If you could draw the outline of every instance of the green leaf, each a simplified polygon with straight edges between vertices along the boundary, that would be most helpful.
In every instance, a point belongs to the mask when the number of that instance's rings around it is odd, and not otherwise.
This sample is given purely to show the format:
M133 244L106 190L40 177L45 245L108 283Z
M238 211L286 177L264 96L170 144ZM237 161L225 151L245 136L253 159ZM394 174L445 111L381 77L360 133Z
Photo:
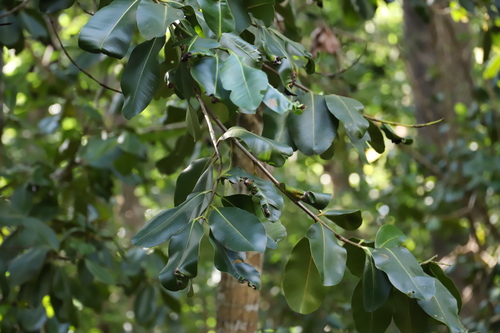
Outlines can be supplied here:
M288 111L293 109L294 103L289 100L285 96L272 86L268 84L268 87L265 93L263 101L268 107L270 109L278 113L282 114Z
M211 50L220 46L216 40L208 38L204 38L197 35L190 37L173 44L172 47L182 45L186 46L184 54L191 53L191 56L195 55L208 56L213 57L215 53Z
M229 6L228 1L220 0L197 0L200 6L207 24L214 33L220 38L223 33L227 33L231 32L235 30L235 21Z
M384 123L380 124L380 129L385 133L386 137L394 143L396 144L400 144L401 143L406 145L410 145L413 143L413 139L409 138L403 138L399 136L393 131L391 127Z
M99 281L106 284L111 285L116 284L116 279L112 272L108 269L90 260L86 259L84 261L87 268L94 277Z
M370 147L368 147L367 142L371 141L370 140L369 132L365 132L364 136L362 138L358 139L354 137L348 132L346 132L346 133L354 147L358 152L359 156L363 163L368 165L369 163L366 157L365 150Z
M402 293L394 289L392 294L393 304L393 318L394 322L401 332L410 333L417 333L428 332L429 317L427 315L418 304L416 300L408 297Z
M192 221L189 226L185 228L180 232L173 236L169 245L169 260L166 266L160 272L159 277L161 284L168 290L175 291L185 289L188 285L189 280L197 276L197 268L199 257L199 244L204 234L204 230L200 223L196 221Z
M266 247L267 239L265 228L256 216L242 209L231 207L215 207L210 216L208 222L215 238L219 242L228 249L234 251L253 251L264 252Z
M51 248L51 249L56 251L59 250L59 240L54 230L40 220L33 218L27 218L23 220L22 225L29 229L32 233L36 234L43 243Z
M148 247L153 247L168 241L176 233L185 228L190 221L200 216L200 215L206 206L204 203L207 192L202 192L198 193L195 193L188 197L186 201L177 207L163 211L147 222L132 239L132 243L136 246Z
M248 66L243 63L243 58L236 55L236 54L232 54L224 63L221 69L221 80L224 88L231 91L230 96L231 101L236 105L242 108L255 111L260 104L264 97L264 93L268 85L268 80L266 74L260 70L255 69Z
M211 167L210 158L202 158L194 161L185 169L180 174L177 179L174 197L174 205L177 206L184 202L191 192L199 192L211 190L213 185L213 172Z
M154 38L137 46L133 51L123 73L121 80L121 85L125 99L122 113L126 119L130 119L143 111L149 104L154 97L161 80L160 75L160 66L158 60L158 54L165 43L165 37Z
M455 298L445 286L438 280L435 279L436 289L435 295L431 299L427 301L419 299L417 301L421 307L430 317L443 323L449 328L451 333L465 333L469 331L461 324L458 312L457 302Z
M174 173L180 167L184 164L184 160L194 152L195 143L190 135L187 133L184 135L179 137L176 142L174 150L170 154L156 162L156 166L160 172L169 175Z
M243 62L248 66L255 67L262 62L262 56L257 48L253 45L247 42L237 35L228 33L224 33L220 39L220 47L226 48L230 50L235 54L243 58Z
M39 1L39 7L40 11L44 13L51 14L68 8L72 6L75 1L76 0L42 0L44 1Z
M149 327L151 326L157 314L158 307L156 297L157 299L157 290L154 286L150 285L146 285L138 291L134 302L134 317L140 325L144 326Z
M387 248L369 249L372 253L375 264L377 268L383 271L387 274L390 281L394 287L405 294L409 297L424 300L430 300L436 292L435 279L426 275L416 259L406 248L400 247L395 248Z
M10 287L12 288L16 286L21 285L25 282L30 280L36 276L39 272L45 262L45 258L50 249L49 247L45 246L38 246L32 248L21 254L12 260L9 264L7 269L10 273L8 278Z
M269 138L292 147L295 151L296 148L289 132L288 123L287 119L291 113L290 111L283 114L280 114L266 107L264 110L263 119L264 127L262 135Z
M30 34L32 38L37 39L45 43L49 42L49 33L46 22L45 23L44 19L38 11L28 8L19 12L19 17L22 25Z
M364 265L366 258L366 254L363 248L358 247L351 244L346 241L343 246L347 251L347 260L346 264L351 273L355 276L361 278L364 271ZM366 242L363 240L356 238L352 237L348 239L353 242L364 246L373 247L373 242Z
M101 9L91 17L87 23L80 32L78 43L80 48L91 53L103 53L119 59L123 58L127 51L130 45L135 28L136 20L136 12L139 4L139 0L115 0L107 6Z
M493 79L497 74L500 70L500 54L496 54L489 60L487 64L483 73L483 78L487 80Z
M282 285L283 290L287 303L293 311L303 314L307 314L313 312L320 306L324 299L329 288L323 286L321 277L312 257L310 250L309 240L303 237L295 246L286 265Z
M360 280L353 293L351 302L352 314L357 332L362 333L385 333L391 322L392 316L392 305L390 300L386 302L378 309L372 312L367 312L364 308L365 302L363 298L364 295L363 290L363 280Z
M212 233L210 233L210 241L215 250L214 257L214 266L220 271L229 273L240 283L247 283L249 287L259 290L261 282L260 273L249 264L242 262L235 262L245 260L245 252L235 252L227 249L215 239Z
M137 24L139 31L143 37L149 40L155 37L163 37L168 29L169 25L178 20L184 19L184 14L182 10L174 8L167 3L157 3L152 0L141 0L137 10Z
M378 126L371 122L369 122L368 132L370 136L370 138L369 142L371 146L377 153L382 154L385 150L385 145L384 138Z
M263 224L265 228L267 236L267 242L266 246L271 249L277 249L278 245L277 243L285 239L287 235L287 233L286 228L282 225L280 221L270 222L272 221L264 221Z
M332 94L325 97L325 100L329 110L334 116L342 122L347 132L358 139L362 138L369 126L369 122L363 117L361 112L364 108L363 104L354 99L349 98Z
M271 26L274 20L274 10L275 0L245 0L245 4L248 12L252 13L255 18L262 20L267 27Z
M323 286L332 286L338 284L342 279L344 275L346 264L346 250L338 244L337 240L333 232L326 229L321 223L314 223L309 229L306 236L309 240L311 253L317 268L320 274Z
M406 235L399 230L398 228L393 225L384 225L380 227L376 235L375 246L377 248L388 248L397 247L401 245L406 239Z
M186 129L189 134L194 138L194 141L196 141L201 137L202 133L202 132L199 120L197 113L188 101L188 104L186 116Z
M221 80L220 70L222 66L222 61L221 63L220 58L217 54L215 57L204 57L196 61L193 65L191 71L192 76L196 81L202 88L208 96L214 96L218 99L227 100L229 97L229 92L223 88Z
M362 222L361 210L326 210L319 214L324 216L342 228L346 230L356 230L361 226Z
M252 186L256 186L258 190L253 194L251 193L252 197L256 199L259 203L268 220L273 221L278 221L284 202L283 198L278 194L274 185L269 181L264 180L256 176L247 173L239 166L228 171L221 176L222 179L227 179L233 184L249 180L252 184ZM265 214L267 209L270 214Z
M319 193L310 191L306 191L301 199L301 201L302 201L310 205L319 210L326 208L331 200L332 196L332 194L328 193Z
M24 329L25 332L29 332L38 331L42 328L47 320L47 315L45 307L42 304L37 307L33 308L21 309L18 318L19 322Z
M293 154L293 149L286 145L278 142L258 135L252 132L250 132L239 126L234 126L229 129L221 136L219 140L225 140L229 138L237 138L243 141L246 145L257 158L273 166L281 167L285 163L287 158Z
M363 274L363 294L364 310L367 312L372 312L380 308L386 301L392 289L392 287L388 279L386 274L376 268L374 264L372 256L369 250L365 249L366 256Z
M289 127L292 138L295 144L301 152L308 156L319 155L326 151L331 145L337 134L338 122L327 109L324 96L310 92L298 98L298 101L307 107L301 115L293 114L289 115Z
M440 281L450 292L455 298L457 302L458 311L459 313L462 306L462 301L460 292L454 283L445 273L437 263L429 262L425 264L424 263L423 268L426 273L434 277Z
M244 4L246 0L233 0L228 2L229 6L235 21L235 27L234 32L238 35L251 25L251 19L248 13Z

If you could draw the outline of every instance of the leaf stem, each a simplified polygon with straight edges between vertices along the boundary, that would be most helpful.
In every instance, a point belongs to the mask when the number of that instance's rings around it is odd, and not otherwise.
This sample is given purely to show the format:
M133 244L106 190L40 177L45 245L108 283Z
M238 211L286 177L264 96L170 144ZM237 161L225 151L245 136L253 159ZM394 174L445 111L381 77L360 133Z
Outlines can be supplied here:
M248 150L235 138L231 138L232 142L263 172L276 187L296 205L308 215L316 222L318 222L334 233L334 234L339 240L357 247L363 248L363 246L349 240L341 235L335 231L330 227L315 214L310 210L301 202L295 200L295 198L280 186L280 183L260 161ZM204 102L200 99L199 99L202 109L206 111L208 115L212 118L221 129L226 133L227 129L223 124Z
M430 126L438 123L444 120L444 118L439 119L431 122L420 124L404 124L396 122L388 121L380 119L367 115L363 115L363 117L369 120L390 125L396 126L400 126L412 128L420 128Z
M99 81L89 73L79 66L75 61L69 54L63 44L58 34L52 18L49 15L49 18L52 28L61 48L65 54L69 59L74 66L88 77L97 83L104 88L111 90L118 93L122 94L122 91L113 88L106 85L106 84L102 83Z

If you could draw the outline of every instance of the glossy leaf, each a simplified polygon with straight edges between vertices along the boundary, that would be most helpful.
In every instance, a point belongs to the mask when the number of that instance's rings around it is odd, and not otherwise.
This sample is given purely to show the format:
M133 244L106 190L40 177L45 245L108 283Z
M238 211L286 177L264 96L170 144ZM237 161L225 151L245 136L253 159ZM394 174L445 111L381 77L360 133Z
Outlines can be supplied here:
M321 305L328 290L328 287L323 286L320 274L315 264L310 251L309 239L303 237L294 247L285 268L284 276L282 285L284 294L288 304L293 311L303 314L307 314L313 312Z
M380 248L388 248L397 247L401 245L406 239L406 235L399 230L398 228L393 225L383 225L378 231L376 235L375 247Z
M246 0L232 0L228 2L229 6L235 22L235 27L234 32L239 35L243 31L251 25L251 19L248 13L244 4Z
M332 194L328 193L318 193L310 191L306 191L301 199L301 201L302 201L310 205L319 210L322 210L326 208L331 200L332 196Z
M384 123L380 124L380 128L384 133L389 140L396 144L400 144L401 143L406 145L410 145L413 143L413 139L409 138L403 138L397 135L392 128L388 125Z
M462 301L460 292L454 283L453 280L448 277L443 270L437 263L433 262L429 262L425 264L424 263L423 268L426 273L434 277L440 281L450 292L455 298L457 303L459 313L462 306Z
M249 67L243 63L243 58L236 55L237 54L232 54L224 63L221 69L221 80L224 88L231 91L230 96L231 101L236 105L242 108L250 110L256 110L264 98L264 93L268 86L268 82L266 74L259 70Z
M301 115L293 114L289 115L289 127L292 138L299 151L308 156L323 154L331 145L334 139L337 134L338 122L331 114L328 110L326 105L324 96L310 92L298 98L298 101L307 107Z
M236 262L245 260L245 252L235 252L227 249L215 239L212 233L210 233L210 241L215 250L214 257L214 266L220 271L231 274L239 283L247 283L249 287L256 289L260 289L261 280L259 272L249 264L242 262Z
M230 50L235 54L243 58L243 62L250 67L254 67L261 63L262 59L262 56L255 46L247 42L237 35L229 33L224 33L220 39L220 47L226 48Z
M219 43L213 39L200 37L198 34L194 36L190 37L173 44L173 47L181 45L185 45L186 46L184 54L191 53L191 56L195 55L204 56L214 56L212 49L219 47Z
M72 6L75 1L76 0L42 0L44 1L39 1L39 7L40 11L44 13L51 14L68 8Z
M283 240L287 237L287 233L286 228L282 225L280 221L270 222L272 221L264 221L263 224L265 228L267 236L267 242L266 246L269 248L273 249L277 249L278 245L277 243Z
M225 140L229 138L237 138L244 142L245 144L258 159L274 166L280 167L285 163L287 158L293 154L293 149L286 145L278 142L258 135L252 132L250 132L241 127L235 126L229 129L221 136L219 140Z
M275 0L245 0L245 4L247 8L248 12L252 13L254 17L263 21L266 26L270 26L274 20L274 10Z
M185 169L180 174L177 179L174 197L174 205L177 206L184 202L191 192L199 192L211 190L213 183L213 176L209 158L202 158L194 161Z
M148 247L156 246L167 241L175 234L186 227L189 222L198 217L204 209L204 204L206 193L204 192L198 192L200 193L195 193L188 197L186 201L177 207L163 211L147 222L132 239L132 243L137 246Z
M374 150L378 153L381 154L385 151L385 145L384 138L382 134L380 129L374 123L370 122L369 123L368 132L370 136L370 138L369 143Z
M392 305L390 300L386 302L378 309L372 312L367 312L364 308L365 303L363 297L364 296L363 289L363 280L360 280L353 293L351 303L352 313L357 332L362 333L385 333L391 322L392 316Z
M153 98L157 90L160 83L160 68L158 60L158 54L165 43L165 37L160 38L156 38L138 45L133 51L123 73L121 81L121 85L125 99L122 113L126 119L130 119L143 111L149 104Z
M151 0L141 0L137 10L137 24L139 31L143 37L149 40L155 37L163 37L168 29L169 25L178 20L184 19L184 13L179 9L174 8L167 3L158 3Z
M410 333L417 333L428 332L429 321L429 317L418 304L416 300L408 297L402 293L394 289L392 294L393 304L393 318L394 322L401 332Z
M230 1L220 0L197 0L200 6L207 24L210 28L217 36L217 37L221 37L222 33L227 33L232 32L235 28L235 22L228 3Z
M221 176L221 178L229 180L233 184L241 182L247 179L251 181L258 188L258 192L253 195L253 196L259 203L264 213L268 210L270 214L265 214L267 219L271 221L277 221L280 217L284 202L283 198L278 194L274 185L269 181L267 181L253 175L247 173L242 169L237 167L228 171Z
M92 53L103 53L119 59L123 58L127 51L130 45L135 28L136 20L136 12L139 4L139 0L115 0L107 6L101 9L91 17L87 23L80 32L78 43L81 48Z
M347 132L359 140L365 133L369 126L369 122L363 117L361 112L364 108L363 104L354 99L333 94L324 97L329 110L334 116L342 122Z
M317 268L320 274L323 286L332 286L338 284L342 279L344 275L346 264L346 249L339 245L335 236L334 233L326 229L321 223L314 223L309 229L306 236L309 240L311 253Z
M208 222L215 239L228 249L232 251L253 251L264 252L266 247L267 239L265 228L256 216L242 209L231 207L215 207L210 215Z
M202 134L201 126L198 117L197 113L191 105L189 102L188 105L186 115L186 129L189 134L193 137L194 141L198 141Z
M386 273L390 281L394 287L405 294L409 297L424 300L430 300L436 292L435 279L426 275L416 259L406 248L399 247L397 248L386 248L370 249L375 263L376 267Z
M199 248L200 242L204 234L204 230L200 223L196 221L192 221L189 225L180 232L173 236L169 244L169 259L167 265L160 271L159 278L162 285L168 290L175 291L185 289L188 285L190 279L196 277L197 273L197 268L199 256Z
M289 100L281 93L277 89L270 85L268 87L265 93L263 101L268 107L270 109L278 113L282 114L288 111L293 109L294 103Z
M327 210L319 214L324 216L342 228L346 230L356 230L361 226L362 222L361 210Z
M465 333L469 331L461 324L458 314L457 302L455 298L438 279L434 279L436 289L435 294L429 301L418 299L417 302L421 307L430 317L443 323L447 326L452 333Z
M193 77L198 83L202 88L208 96L214 96L218 99L225 100L229 98L229 91L223 88L221 80L220 70L222 66L222 63L219 56L216 55L215 57L204 57L196 61L193 65L191 69L191 73Z
M264 127L262 135L269 138L292 147L295 151L296 148L289 132L288 122L287 119L291 113L290 111L283 114L280 114L265 107L263 116L264 120Z
M364 310L367 312L372 312L380 308L386 301L392 289L392 286L389 281L386 274L376 268L370 251L365 249L366 256L362 280L363 284L363 294Z
M10 273L8 278L9 284L11 288L22 284L27 281L28 281L36 276L44 264L45 258L50 249L49 247L45 246L38 246L30 249L13 259L9 264L7 269Z
M346 242L342 245L347 251L347 260L346 264L350 272L355 276L361 278L364 271L364 266L366 255L364 249ZM365 241L357 238L352 237L348 239L355 243L359 244L363 246L373 247L373 243L365 243Z

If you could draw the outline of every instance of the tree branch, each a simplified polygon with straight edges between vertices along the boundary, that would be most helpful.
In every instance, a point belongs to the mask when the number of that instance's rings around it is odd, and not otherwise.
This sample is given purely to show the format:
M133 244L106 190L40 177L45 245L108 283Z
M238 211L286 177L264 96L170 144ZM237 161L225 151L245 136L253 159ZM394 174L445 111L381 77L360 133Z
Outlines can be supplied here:
M358 63L366 51L367 47L368 44L365 44L365 46L362 52L358 57L351 65L346 68L335 73L315 73L326 77L332 78L336 78L352 68L353 67Z
M28 4L30 0L24 0L22 3L8 11L0 15L0 19L10 15L18 11Z
M108 86L106 84L102 83L99 81L89 73L79 66L75 61L69 54L63 44L58 34L53 21L51 17L49 15L49 18L52 28L61 48L65 54L69 59L74 66L88 77L97 83L102 87L109 90L122 94L123 92L121 91Z
M363 117L369 120L377 122L395 126L400 126L412 128L420 128L430 126L438 123L444 120L444 118L430 122L421 124L404 124L396 122L388 121L380 119L364 114Z
M286 196L296 205L308 215L316 222L321 223L325 227L331 231L339 240L357 247L363 248L364 247L344 237L335 231L310 210L301 202L297 200L283 189L280 185L280 183L260 161L249 151L239 142L237 138L231 138L232 142L257 166L282 193ZM217 124L225 133L227 129L217 117L204 102L200 100L201 105L204 105L204 108L208 114Z

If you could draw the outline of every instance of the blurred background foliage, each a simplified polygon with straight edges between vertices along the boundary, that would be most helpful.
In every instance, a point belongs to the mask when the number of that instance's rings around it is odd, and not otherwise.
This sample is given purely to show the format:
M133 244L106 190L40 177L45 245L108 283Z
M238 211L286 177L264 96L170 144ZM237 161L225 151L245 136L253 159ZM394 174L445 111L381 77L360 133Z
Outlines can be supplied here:
M118 88L125 62L100 55L86 53L77 47L77 35L91 13L110 2L89 0L27 1L4 0L0 8L0 25L0 33L2 76L0 80L0 168L0 326L2 332L214 332L216 287L221 275L211 264L213 249L206 239L201 244L199 273L193 284L194 294L166 292L156 278L167 259L165 246L150 250L132 247L130 239L147 220L163 209L172 207L176 177L193 160L211 153L206 142L195 143L185 132L185 105L165 86L158 91L157 98L142 114L126 122L121 113L122 96L100 86L78 70L65 55L54 30L75 62L107 86ZM359 99L365 106L365 114L402 123L425 122L445 118L440 124L424 129L394 127L399 136L415 138L413 146L397 145L387 140L383 155L372 148L366 152L370 164L363 164L344 134L337 136L333 160L295 154L282 169L274 169L275 176L289 185L313 191L333 193L332 208L363 210L363 227L346 235L371 239L382 224L394 224L409 236L405 244L422 262L436 255L463 295L462 322L472 331L496 332L500 331L500 234L498 229L500 213L500 115L498 111L500 52L500 22L498 8L486 1L438 1L431 6L420 0L397 1L388 3L372 0L322 1L289 0L277 1L275 25L289 37L304 44L317 58L316 74L301 78L302 82L317 92L333 93ZM292 247L306 233L311 221L294 206L288 204L281 219L289 234L276 250L265 253L260 320L264 332L345 332L354 330L349 301L357 280L349 277L331 289L322 307L311 315L300 315L289 310L281 291L282 271ZM165 54L164 60L177 62L179 55ZM41 14L38 6L47 8L52 14ZM420 24L432 30L415 29ZM398 332L394 325L388 332Z

